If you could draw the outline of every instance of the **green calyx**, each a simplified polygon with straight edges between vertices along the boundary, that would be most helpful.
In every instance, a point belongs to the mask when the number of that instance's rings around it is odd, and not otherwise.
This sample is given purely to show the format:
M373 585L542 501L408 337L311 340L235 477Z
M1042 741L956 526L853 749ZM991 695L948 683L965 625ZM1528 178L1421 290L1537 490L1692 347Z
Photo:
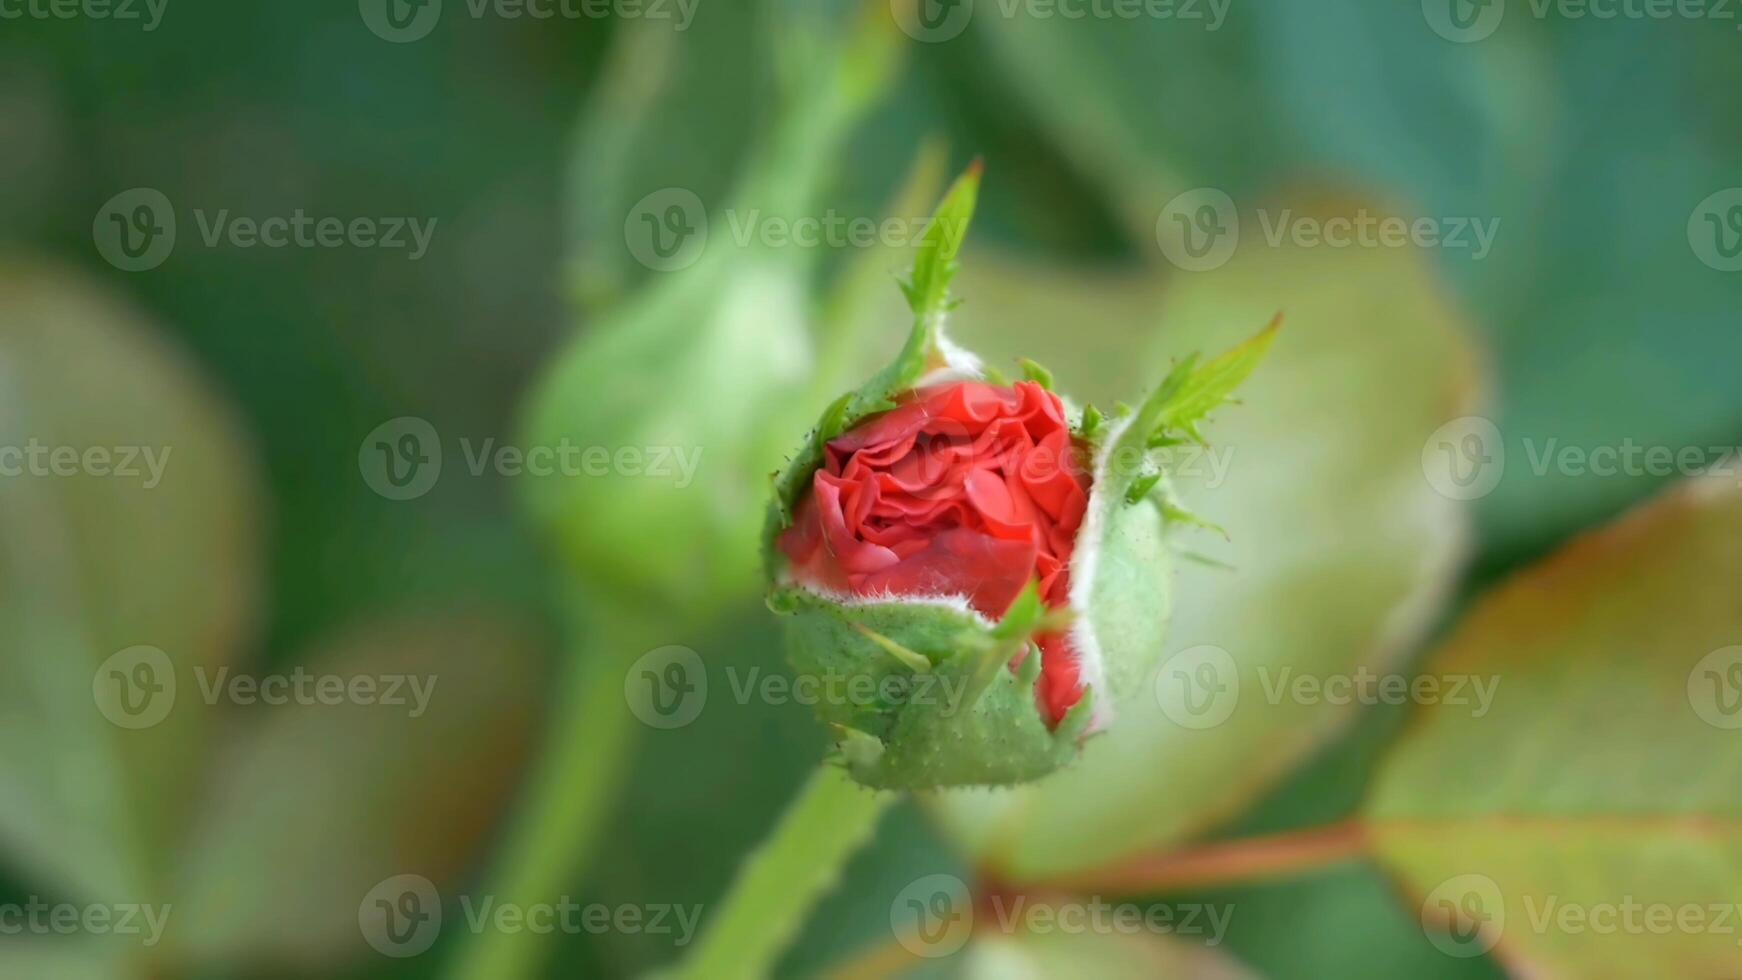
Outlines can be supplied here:
M1058 613L1047 611L1031 587L995 626L961 605L937 601L841 602L797 588L779 590L770 599L770 607L788 615L788 656L795 670L814 684L817 714L837 735L837 759L856 780L870 787L919 790L948 786L1014 784L1038 778L1073 760L1094 713L1091 693L1051 729L1038 712L1035 689L1043 661L1034 634L1062 627ZM1015 671L1009 666L1020 653L1023 659Z
M1186 441L1203 442L1199 427L1254 369L1277 334L1277 323L1223 356L1201 363L1195 356L1180 362L1142 404L1106 415L1094 407L1068 408L1074 434L1093 462L1091 493L1072 561L1069 609L1047 610L1032 584L996 624L958 598L826 595L791 581L776 543L822 465L826 443L880 412L894 408L903 394L934 381L986 376L975 357L949 343L942 328L953 303L949 290L979 187L978 163L951 186L918 248L912 276L902 286L916 318L907 342L891 364L828 407L795 456L777 476L763 536L771 610L788 618L788 656L799 678L815 686L816 712L836 735L836 760L858 781L874 788L922 790L950 786L1015 784L1035 780L1075 760L1084 739L1109 724L1118 699L1142 688L1159 655L1168 616L1172 560L1166 538L1172 524L1211 526L1180 507L1167 484L1166 449ZM1044 666L1036 635L1068 629L1079 660L1084 695L1054 727L1043 717L1034 689ZM1052 373L1025 359L1021 377L1053 391Z

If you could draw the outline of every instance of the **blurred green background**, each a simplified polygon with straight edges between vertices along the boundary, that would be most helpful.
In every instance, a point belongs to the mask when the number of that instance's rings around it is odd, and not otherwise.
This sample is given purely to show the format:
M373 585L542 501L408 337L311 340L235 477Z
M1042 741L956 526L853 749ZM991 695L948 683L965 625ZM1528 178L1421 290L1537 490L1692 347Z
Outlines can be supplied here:
M945 177L981 156L988 172L963 275L960 338L1002 364L1034 355L1086 398L1134 398L1177 355L1258 329L1277 308L1303 321L1270 384L1262 372L1227 442L1254 474L1219 507L1214 487L1192 500L1233 531L1233 576L1269 551L1292 556L1266 587L1219 598L1269 626L1279 658L1296 642L1416 658L1476 594L1671 483L1677 474L1532 471L1543 445L1691 447L1705 461L1742 440L1742 278L1727 252L1742 230L1741 147L1742 23L1720 14L1600 17L1526 3L1229 0L1224 4L839 4L741 0L561 8L553 18L448 0L394 28L379 3L251 4L173 0L133 21L74 7L0 3L0 442L174 446L161 491L118 480L0 478L0 612L14 628L0 662L0 899L96 902L101 894L172 894L171 942L143 954L71 936L0 936L0 971L18 977L439 977L471 937L450 925L428 953L382 957L358 934L357 903L375 881L415 872L441 887L449 923L463 919L456 895L485 893L546 734L578 710L561 681L578 662L682 644L704 657L718 697L728 670L779 669L779 632L732 561L738 525L760 521L759 482L832 396L870 371L906 331L895 286L904 243L741 246L732 229L749 212L922 217ZM552 872L578 902L712 904L823 751L825 739L802 705L747 700L670 731L637 726L592 860ZM1358 861L1285 881L1168 897L1234 907L1224 952L1261 977L1501 976L1495 961L1443 956L1376 866ZM1346 727L1317 716L1244 732L1238 753L1209 752L1159 800L1191 797L1196 782L1251 785L1205 812L1155 817L1148 837L1101 823L1108 850L1315 826L1351 815L1405 712L1387 706ZM811 975L890 939L890 898L924 874L975 876L961 821L907 802L890 815L781 963L783 975ZM467 450L572 431L579 444L654 445L653 430L703 450L696 491L649 501L465 466ZM190 666L226 663L258 676L296 670L434 675L440 687L424 717L372 709L199 703ZM358 245L271 248L203 239L200 222L231 214L434 221L427 252ZM92 715L91 666L139 643L170 652L182 689L171 723L132 733ZM1267 227L1362 211L1494 228L1491 249L1271 243ZM1491 493L1450 501L1420 456L1436 425L1472 413L1492 420L1508 464ZM539 976L618 976L671 962L675 937L617 930L551 937ZM408 500L383 495L368 462L379 426L407 416L427 421L445 455L440 480ZM103 244L118 194L159 190L178 220L175 249L150 269L120 269ZM700 264L651 269L640 218L673 187L694 194L711 233ZM1185 269L1167 243L1179 215L1197 221L1207 187L1239 212L1238 255L1225 267ZM787 293L749 291L737 320L716 312L766 261L795 289L797 350L780 349ZM680 369L690 331L717 320L702 348L732 372ZM633 641L596 624L600 606L643 610ZM839 45L887 46L860 72ZM671 559L630 571L635 543ZM567 346L613 324L623 342Z

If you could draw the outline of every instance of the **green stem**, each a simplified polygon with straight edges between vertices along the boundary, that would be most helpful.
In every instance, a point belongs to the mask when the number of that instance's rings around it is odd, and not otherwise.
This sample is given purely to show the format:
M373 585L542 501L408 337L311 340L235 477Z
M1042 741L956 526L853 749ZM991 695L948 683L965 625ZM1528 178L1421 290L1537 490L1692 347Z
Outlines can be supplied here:
M636 612L600 610L600 617L579 625L577 635L588 637L568 666L566 687L556 702L544 755L537 764L486 891L496 904L524 907L557 902L565 889L573 889L611 812L639 731L624 695L623 677L633 657L643 648L636 638L645 631ZM488 930L478 933L457 956L445 975L451 980L520 980L536 975L548 939L529 930L516 933ZM643 621L662 622L657 616Z
M854 783L842 769L826 764L813 774L765 843L749 857L688 959L669 977L702 980L731 980L766 976L804 922L815 902L837 882L843 863L869 839L881 815L898 797L893 793L871 791Z

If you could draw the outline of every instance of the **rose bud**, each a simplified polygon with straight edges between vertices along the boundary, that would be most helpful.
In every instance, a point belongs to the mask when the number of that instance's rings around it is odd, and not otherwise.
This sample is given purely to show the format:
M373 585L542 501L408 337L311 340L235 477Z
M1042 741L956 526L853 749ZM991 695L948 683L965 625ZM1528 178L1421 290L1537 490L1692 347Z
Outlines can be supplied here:
M1274 336L1275 326L1209 365L1182 362L1140 408L1105 417L1091 407L1079 410L1053 392L1049 374L1027 361L1024 381L1003 383L943 335L949 287L977 191L978 165L949 191L920 246L907 294L917 322L896 362L829 408L799 454L778 477L766 537L771 609L789 616L789 655L795 671L816 683L818 715L837 732L840 760L857 780L872 787L909 789L1014 783L1038 778L1075 759L1083 739L1111 724L1118 699L1139 687L1160 652L1169 606L1168 524L1194 520L1170 500L1158 448L1198 437L1196 425L1248 375Z

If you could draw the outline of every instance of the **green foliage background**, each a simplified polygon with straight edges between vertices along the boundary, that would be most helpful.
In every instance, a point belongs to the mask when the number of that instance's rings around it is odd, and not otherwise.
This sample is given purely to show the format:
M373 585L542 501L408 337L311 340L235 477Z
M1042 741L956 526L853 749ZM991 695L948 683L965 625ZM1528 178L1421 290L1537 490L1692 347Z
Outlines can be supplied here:
M413 728L368 718L305 721L234 709L116 751L122 797L70 793L0 831L0 897L93 895L120 834L143 840L140 879L172 882L193 938L146 964L0 943L21 976L438 977L466 938L453 929L425 956L392 962L367 950L349 901L387 873L416 868L458 894L484 885L570 662L683 643L720 671L782 670L779 634L756 594L721 572L627 650L589 648L590 600L639 588L622 569L575 557L549 516L567 491L465 472L458 440L523 439L539 385L574 337L627 317L674 277L635 262L623 222L649 192L681 186L714 208L783 184L753 179L803 91L824 85L855 15L846 3L701 0L687 30L645 19L475 19L455 0L428 38L394 45L370 33L354 6L171 0L158 29L92 19L0 21L0 410L8 438L113 430L116 417L191 460L181 488L135 505L0 484L4 642L3 754L43 765L0 767L0 794L30 813L57 772L93 772L83 735L48 723L90 714L83 667L29 690L32 663L96 661L133 642L256 670L405 663L438 674L454 700ZM1416 665L1482 592L1663 489L1670 480L1531 472L1527 445L1727 447L1742 441L1742 276L1705 265L1688 243L1688 217L1707 195L1742 183L1742 49L1733 20L1538 17L1516 0L1492 38L1462 45L1437 35L1418 4L1234 0L1218 30L1185 20L1009 17L985 0L964 33L939 44L908 41L836 150L818 153L811 212L878 217L977 155L989 168L961 282L960 339L1007 367L1024 354L1053 367L1061 388L1107 404L1159 379L1170 358L1258 329L1278 307L1301 321L1224 436L1263 477L1190 499L1232 532L1233 579L1187 591L1182 641L1217 642L1221 607L1281 662L1332 670L1400 615L1399 662ZM572 891L584 901L713 903L820 756L825 738L802 705L749 701L672 731L640 731L595 857ZM1357 814L1407 712L1383 707L1356 716L1236 722L1224 742L1144 748L1131 764L1167 773L1114 809L1038 804L1023 847L995 855L1005 868L1040 867L1085 839L1114 852L1319 826ZM1446 958L1423 935L1410 889L1365 859L1278 882L1167 896L1236 906L1225 952L1262 977L1502 976L1495 960ZM1203 186L1255 208L1498 219L1493 252L1266 249L1253 220L1231 265L1203 275L1175 269L1156 246L1156 217L1174 195ZM805 976L889 939L889 897L927 873L973 876L975 827L997 823L974 804L896 807L780 966ZM814 380L823 392L858 383L904 335L894 251L824 247L791 259L814 343L845 352ZM434 247L417 262L387 250L204 247L187 211L436 218ZM1495 492L1464 506L1430 495L1415 454L1436 424L1478 410L1501 426L1510 465ZM92 247L92 216L120 190L157 187L182 209L181 244L161 268L124 274ZM448 475L416 501L385 500L359 476L358 447L379 423L424 417L443 435ZM546 976L631 975L672 961L669 937L609 934L557 937ZM47 512L81 542L82 645L47 632L57 546L25 534ZM1682 618L1720 559L1695 551L1662 592L1617 585L1612 602ZM740 434L793 446L830 398L796 384L778 431ZM677 347L618 376L630 391L662 383ZM1720 771L1739 746L1731 731L1696 747ZM1613 757L1646 770L1655 764L1649 732ZM702 548L653 523L649 549ZM1691 811L1733 821L1735 800L1696 800Z

